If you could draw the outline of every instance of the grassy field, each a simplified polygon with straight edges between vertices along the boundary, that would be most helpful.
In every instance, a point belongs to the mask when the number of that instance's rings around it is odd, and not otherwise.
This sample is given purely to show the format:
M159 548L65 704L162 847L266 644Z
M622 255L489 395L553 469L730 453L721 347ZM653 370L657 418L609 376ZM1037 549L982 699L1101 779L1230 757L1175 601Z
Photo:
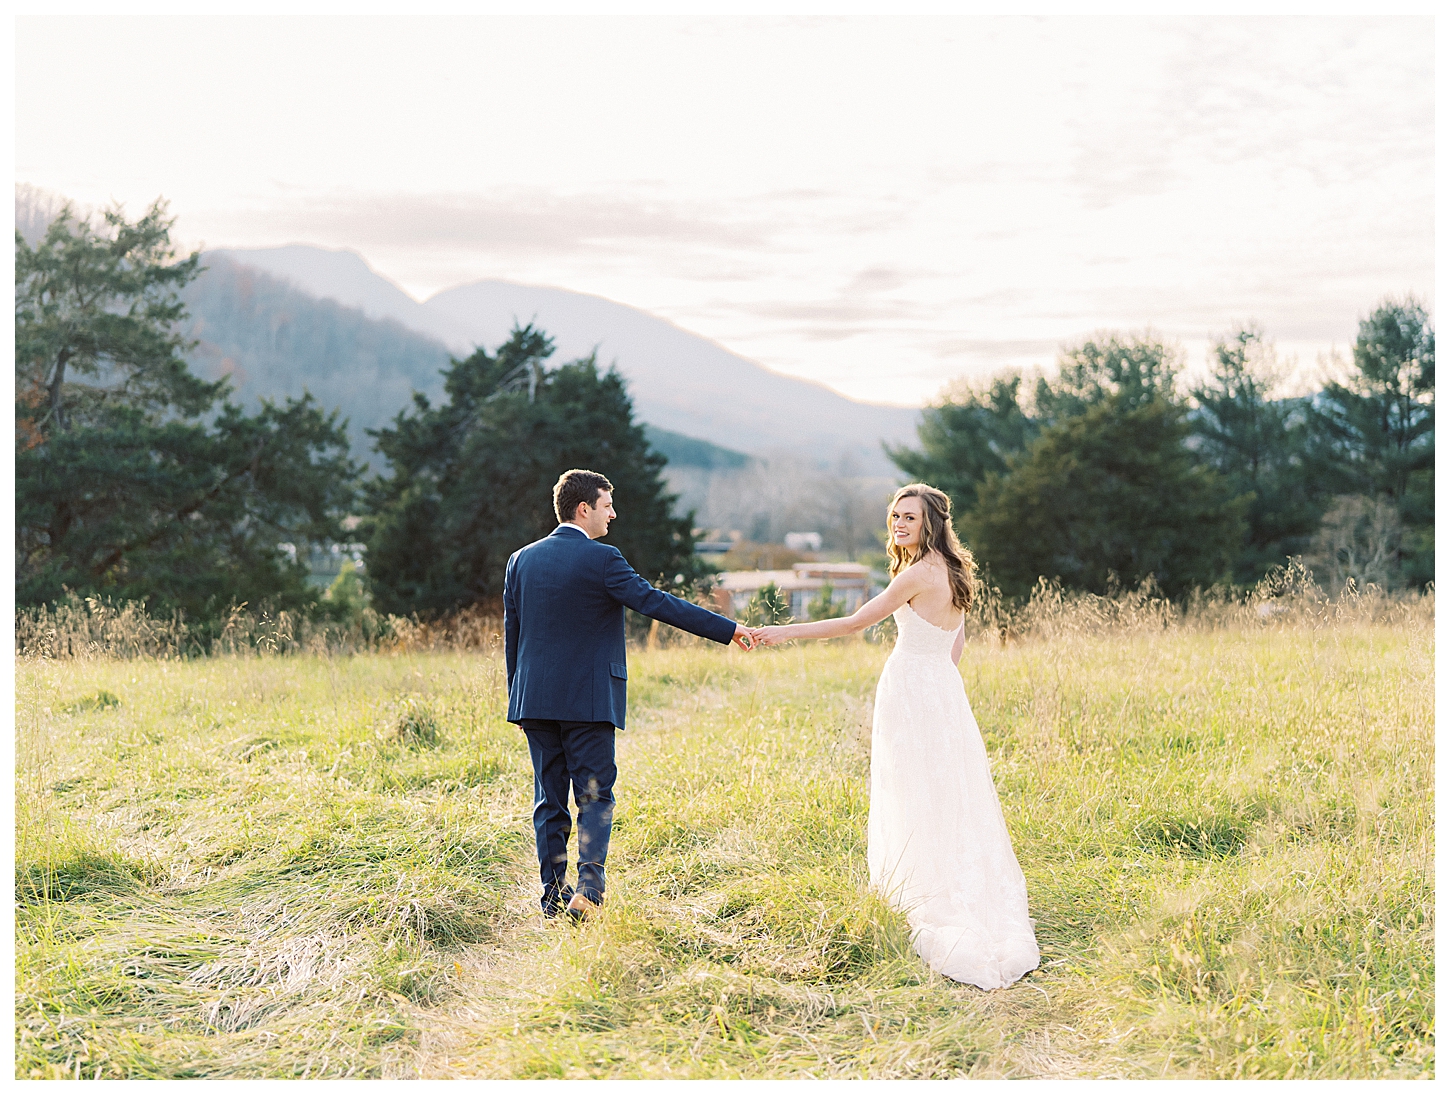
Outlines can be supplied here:
M1070 1077L1413 1077L1433 1074L1433 601L1392 612L1220 626L1142 626L969 644L961 669L985 737L1037 924L1043 966L1018 985L991 994L935 977L913 955L903 920L868 891L865 856L871 693L887 647L858 641L754 653L686 645L633 653L607 912L584 927L539 918L529 814L532 781L522 734L505 722L499 658L486 652L220 657L192 660L26 659L17 664L17 1076L96 1077Z

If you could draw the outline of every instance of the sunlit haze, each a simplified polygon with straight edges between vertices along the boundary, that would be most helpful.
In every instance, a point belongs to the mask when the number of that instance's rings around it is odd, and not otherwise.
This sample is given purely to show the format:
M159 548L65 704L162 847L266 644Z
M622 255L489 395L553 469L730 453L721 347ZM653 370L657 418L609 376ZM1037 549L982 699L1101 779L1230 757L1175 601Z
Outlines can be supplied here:
M981 378L1007 366L1051 366L1057 347L1103 328L1151 329L1180 341L1198 366L1212 337L1255 319L1308 380L1331 350L1346 351L1360 317L1387 295L1433 294L1433 32L1429 18L664 18L660 17L198 18L23 18L17 22L16 179L93 206L119 200L133 215L163 194L188 245L257 247L299 242L355 250L418 299L472 279L497 278L593 293L657 314L778 371L822 382L856 399L919 405L956 377Z

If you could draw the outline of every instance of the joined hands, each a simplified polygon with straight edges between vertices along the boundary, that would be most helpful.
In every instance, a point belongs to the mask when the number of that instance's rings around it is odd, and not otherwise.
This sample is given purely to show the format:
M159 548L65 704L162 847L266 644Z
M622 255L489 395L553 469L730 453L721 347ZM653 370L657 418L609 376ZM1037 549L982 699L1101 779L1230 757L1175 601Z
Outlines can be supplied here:
M776 626L768 626L752 628L738 623L732 641L742 649L748 651L761 646L773 646L787 640L781 634L783 628Z

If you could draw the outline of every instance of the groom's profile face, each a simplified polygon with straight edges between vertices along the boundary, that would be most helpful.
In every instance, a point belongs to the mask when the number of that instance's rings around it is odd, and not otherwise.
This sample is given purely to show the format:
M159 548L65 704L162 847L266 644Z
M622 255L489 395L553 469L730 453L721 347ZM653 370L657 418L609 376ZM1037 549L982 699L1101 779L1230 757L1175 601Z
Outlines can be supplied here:
M600 490L593 507L586 503L580 503L576 510L575 523L581 526L592 539L599 539L607 534L610 523L616 516L612 501L612 491Z

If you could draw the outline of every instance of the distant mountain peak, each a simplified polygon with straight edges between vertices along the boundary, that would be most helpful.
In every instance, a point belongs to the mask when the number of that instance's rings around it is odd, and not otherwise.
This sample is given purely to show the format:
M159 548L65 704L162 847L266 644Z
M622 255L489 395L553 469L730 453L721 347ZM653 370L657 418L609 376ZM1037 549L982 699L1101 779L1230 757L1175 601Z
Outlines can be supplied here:
M474 346L466 331L428 310L398 285L374 269L360 253L349 249L330 249L304 244L290 244L276 248L219 250L215 252L235 262L260 269L318 298L329 299L361 311L370 318L394 320L413 330L440 341L455 352L469 353Z
M236 262L257 267L310 293L358 309L373 319L391 319L443 343L455 354L465 355L478 346L493 349L506 340L515 323L533 323L555 340L556 362L576 359L597 351L601 366L616 364L629 385L638 419L666 431L705 440L729 450L760 454L789 453L827 464L849 457L864 474L896 474L880 443L915 443L919 410L856 402L821 384L777 373L664 319L604 297L557 288L488 279L441 291L421 303L375 270L356 252L293 244L286 247L218 252Z

